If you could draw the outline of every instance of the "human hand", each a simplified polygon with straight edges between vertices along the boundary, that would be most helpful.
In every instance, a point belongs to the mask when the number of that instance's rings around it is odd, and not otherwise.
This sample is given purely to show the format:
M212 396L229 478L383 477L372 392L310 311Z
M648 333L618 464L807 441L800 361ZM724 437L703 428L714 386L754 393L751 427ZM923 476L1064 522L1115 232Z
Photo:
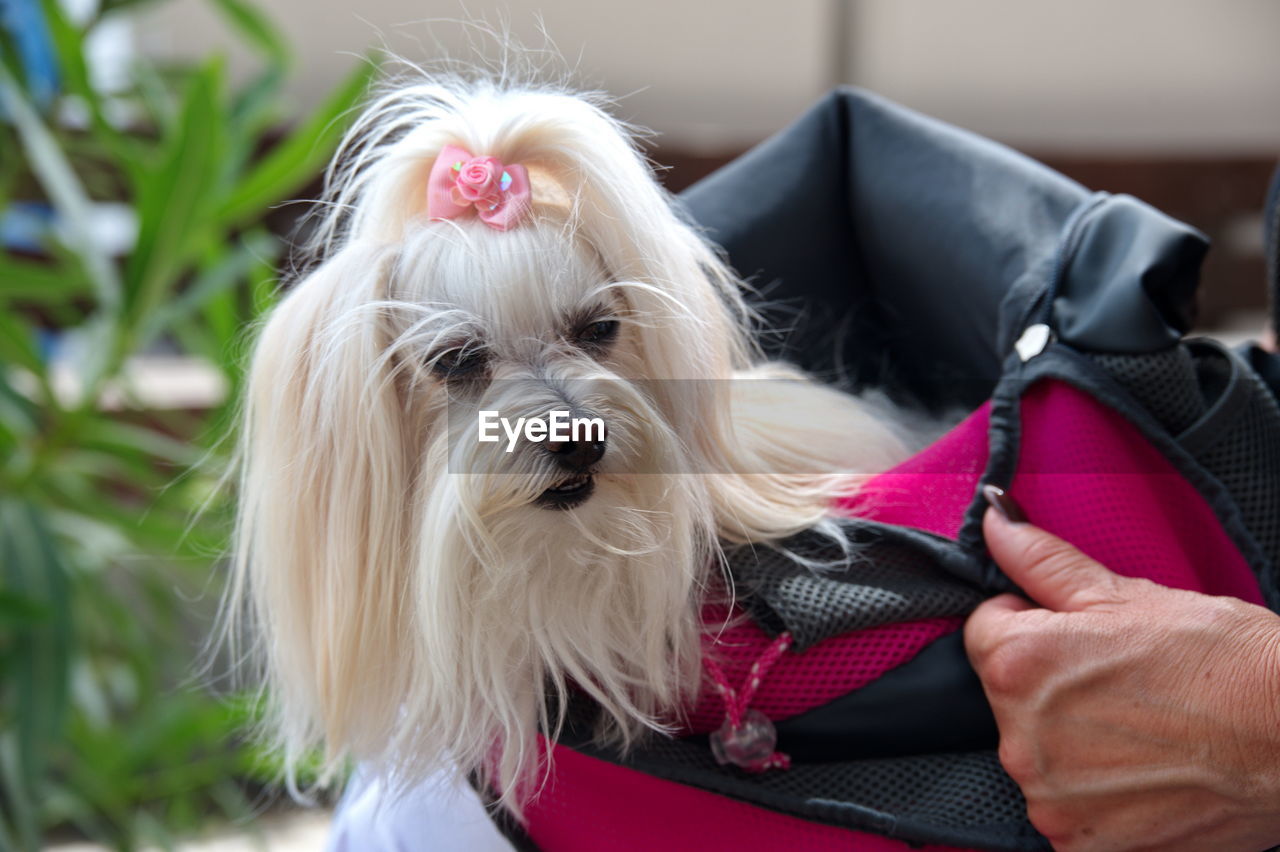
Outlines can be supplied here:
M995 489L983 529L992 558L1037 604L1010 593L987 600L967 620L964 637L968 654L983 684L1000 730L999 760L1027 798L1029 819L1058 850L1210 850L1255 852L1280 843L1280 618L1266 609L1235 599L1166 588L1146 580L1121 577L1047 532L1023 521L1014 501Z

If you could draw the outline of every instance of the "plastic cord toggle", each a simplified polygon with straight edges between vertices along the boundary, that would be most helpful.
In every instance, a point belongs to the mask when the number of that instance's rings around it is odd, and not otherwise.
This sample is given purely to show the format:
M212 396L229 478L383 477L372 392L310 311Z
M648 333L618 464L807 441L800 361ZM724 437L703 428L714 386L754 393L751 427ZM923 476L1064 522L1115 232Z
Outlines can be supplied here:
M751 772L761 772L773 768L786 769L790 767L790 757L776 750L777 732L771 720L760 711L748 707L768 671L791 645L793 636L785 631L771 644L751 666L740 689L734 690L723 670L709 655L705 661L707 669L725 704L726 719L719 729L711 733L709 738L712 754L719 765L732 764Z

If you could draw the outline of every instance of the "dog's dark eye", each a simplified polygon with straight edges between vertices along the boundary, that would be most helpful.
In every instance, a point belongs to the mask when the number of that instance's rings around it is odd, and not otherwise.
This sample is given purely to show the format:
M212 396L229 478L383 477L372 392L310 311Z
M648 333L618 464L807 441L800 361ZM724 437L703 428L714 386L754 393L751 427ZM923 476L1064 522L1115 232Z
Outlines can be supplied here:
M615 320L599 320L588 325L579 330L575 336L575 343L586 349L604 350L617 336L620 324Z
M477 374L487 365L488 353L486 349L472 346L455 349L447 351L434 358L432 364L432 370L439 377L448 380L458 379Z

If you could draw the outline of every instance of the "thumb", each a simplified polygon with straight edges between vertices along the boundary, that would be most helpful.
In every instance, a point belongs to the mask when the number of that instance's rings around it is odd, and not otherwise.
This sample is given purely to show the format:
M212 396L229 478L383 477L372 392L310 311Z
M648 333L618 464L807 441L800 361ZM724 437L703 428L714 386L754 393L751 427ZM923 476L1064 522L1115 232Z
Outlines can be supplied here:
M1122 603L1130 597L1125 588L1127 580L1084 554L1063 540L1027 522L1018 505L999 488L987 485L982 491L991 505L983 519L983 531L987 546L995 562L1027 595L1042 606L1054 611L1077 611L1103 604Z

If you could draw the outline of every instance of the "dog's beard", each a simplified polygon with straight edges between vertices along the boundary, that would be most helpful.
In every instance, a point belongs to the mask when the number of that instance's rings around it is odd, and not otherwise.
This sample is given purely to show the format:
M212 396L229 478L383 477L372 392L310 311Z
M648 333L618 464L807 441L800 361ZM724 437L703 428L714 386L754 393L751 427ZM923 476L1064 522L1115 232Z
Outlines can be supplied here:
M427 452L414 598L419 660L404 703L403 734L389 751L432 766L443 757L491 773L495 787L523 800L539 730L554 738L561 725L568 689L582 689L600 708L597 735L624 746L645 728L663 729L662 714L680 706L696 690L699 668L699 589L715 550L714 511L701 479L684 464L685 448L639 388L609 380L588 406L609 424L609 450L593 472L594 493L573 511L547 510L537 500L565 474L548 465L545 450L526 442L509 455L500 446L479 444L467 430L439 439ZM545 411L548 399L534 392L517 401L512 382L505 400L483 402L503 411Z

